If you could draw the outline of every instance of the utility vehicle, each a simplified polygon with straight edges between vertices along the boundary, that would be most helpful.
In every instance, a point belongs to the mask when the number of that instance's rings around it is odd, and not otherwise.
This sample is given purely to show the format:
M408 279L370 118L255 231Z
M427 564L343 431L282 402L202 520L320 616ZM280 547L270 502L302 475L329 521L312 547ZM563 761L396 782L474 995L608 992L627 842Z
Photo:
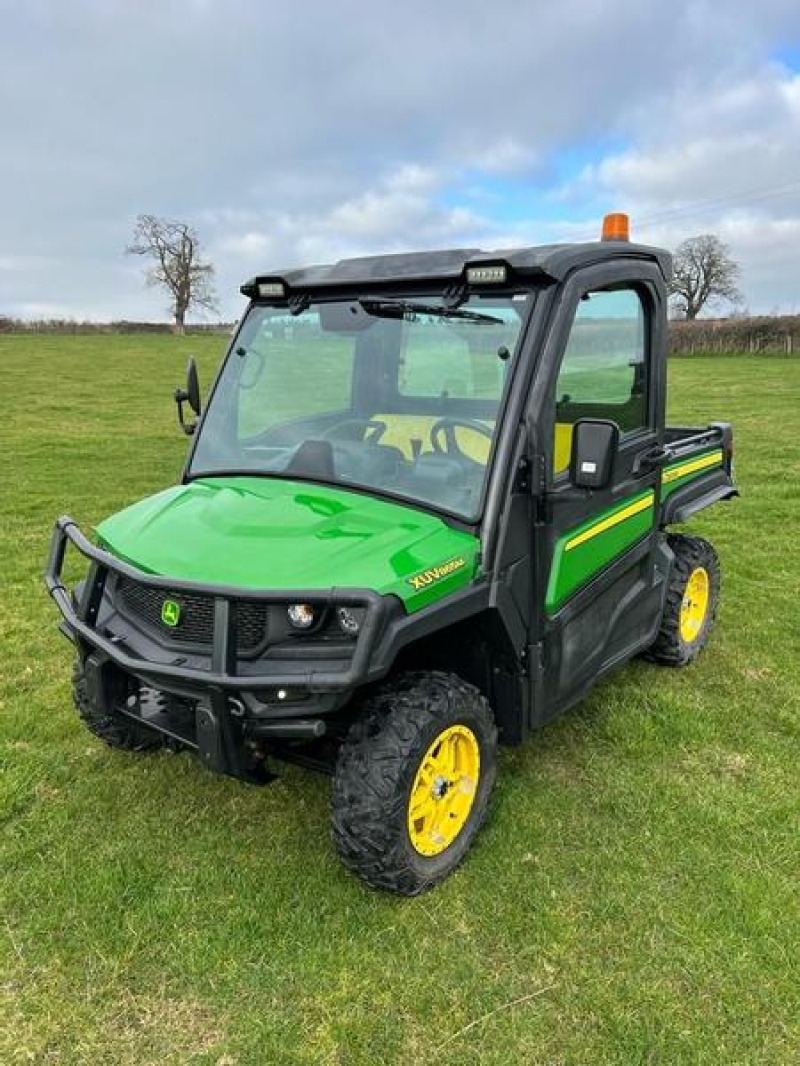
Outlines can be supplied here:
M674 667L691 663L706 642L715 615L721 575L717 556L707 541L667 530L712 503L733 497L731 426L665 427L668 253L628 241L625 215L611 215L598 242L484 252L472 249L361 258L258 276L241 288L250 300L202 414L195 364L176 398L181 422L193 439L180 483L101 522L93 543L65 516L56 523L46 579L76 650L73 697L88 728L112 746L140 751L166 744L194 749L207 767L252 782L266 782L275 756L332 772L332 835L343 863L371 885L412 896L441 879L461 861L484 817L495 777L497 742L514 745L575 702L602 676L637 654ZM89 560L85 578L71 591L60 576L69 544Z

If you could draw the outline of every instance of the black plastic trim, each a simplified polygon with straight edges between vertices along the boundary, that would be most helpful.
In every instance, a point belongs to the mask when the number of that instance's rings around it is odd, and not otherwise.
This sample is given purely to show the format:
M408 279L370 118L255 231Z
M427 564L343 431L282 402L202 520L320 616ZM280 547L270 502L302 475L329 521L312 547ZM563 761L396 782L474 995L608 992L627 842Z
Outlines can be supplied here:
M491 587L488 581L480 581L412 614L389 619L382 636L375 647L372 666L369 671L369 680L376 680L388 674L399 652L409 644L476 615L489 608Z
M704 474L700 474L690 482L670 494L664 502L660 519L660 526L665 526L684 522L695 513L713 504L739 495L738 489L733 485L730 477L724 469L720 468Z
M689 501L675 509L671 518L665 518L665 524L678 524L686 522L689 518L701 510L716 503L740 496L738 489L730 486L721 486Z

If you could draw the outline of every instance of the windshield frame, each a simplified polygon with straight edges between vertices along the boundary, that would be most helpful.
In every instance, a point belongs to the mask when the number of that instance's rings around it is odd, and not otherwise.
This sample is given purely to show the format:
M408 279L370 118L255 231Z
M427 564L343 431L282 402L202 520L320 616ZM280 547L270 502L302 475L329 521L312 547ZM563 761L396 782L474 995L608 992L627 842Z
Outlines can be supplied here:
M376 497L398 505L432 514L453 527L473 532L484 520L488 499L496 473L495 466L503 438L511 431L508 425L508 413L518 380L525 380L529 331L542 287L525 279L514 279L512 284L473 291L470 296L502 296L524 295L526 299L514 348L510 353L508 373L498 402L495 425L481 488L474 515L466 515L430 501L376 486L328 479L293 471L246 468L195 470L193 464L207 414L211 410L230 359L236 358L241 336L253 314L265 308L287 311L289 300L271 298L251 300L237 325L225 355L220 363L190 444L183 470L182 483L228 477L248 477L315 484L345 492ZM303 302L317 305L344 301L383 300L409 303L445 299L446 287L439 282L434 284L415 283L412 288L401 284L381 287L348 285L346 289L309 290L302 294Z

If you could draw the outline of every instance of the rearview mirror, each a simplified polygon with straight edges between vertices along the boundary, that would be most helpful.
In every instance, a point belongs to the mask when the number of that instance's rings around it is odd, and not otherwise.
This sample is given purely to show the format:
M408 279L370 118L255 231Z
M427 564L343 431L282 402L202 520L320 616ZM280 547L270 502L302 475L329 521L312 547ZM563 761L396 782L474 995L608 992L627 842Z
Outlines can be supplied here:
M195 415L199 416L201 412L201 404L199 380L195 359L190 358L187 367L187 383L185 389L177 388L174 393L174 398L177 405L179 422L184 432L188 435L192 435L195 431L197 423L187 423L184 416L183 405L187 401Z
M322 330L326 332L349 334L355 334L369 329L375 325L376 319L367 314L357 301L346 302L323 303L319 305L319 319Z
M573 427L570 468L570 480L576 487L598 489L607 487L611 482L615 457L618 449L620 431L616 423L604 420L582 419L576 422Z

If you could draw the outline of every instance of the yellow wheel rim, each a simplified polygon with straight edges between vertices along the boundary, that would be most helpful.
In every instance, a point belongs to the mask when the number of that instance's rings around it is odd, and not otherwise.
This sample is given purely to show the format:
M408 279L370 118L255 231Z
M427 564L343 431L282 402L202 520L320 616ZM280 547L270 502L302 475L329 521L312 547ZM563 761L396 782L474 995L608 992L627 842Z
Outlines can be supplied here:
M434 856L443 852L451 845L463 828L470 814L478 787L480 770L480 748L475 734L465 725L453 725L438 735L422 758L410 792L408 806L408 831L412 845L417 852L425 856Z
M697 567L690 575L686 585L680 611L680 635L684 642L690 643L698 637L706 617L710 594L710 583L707 571L702 567Z

